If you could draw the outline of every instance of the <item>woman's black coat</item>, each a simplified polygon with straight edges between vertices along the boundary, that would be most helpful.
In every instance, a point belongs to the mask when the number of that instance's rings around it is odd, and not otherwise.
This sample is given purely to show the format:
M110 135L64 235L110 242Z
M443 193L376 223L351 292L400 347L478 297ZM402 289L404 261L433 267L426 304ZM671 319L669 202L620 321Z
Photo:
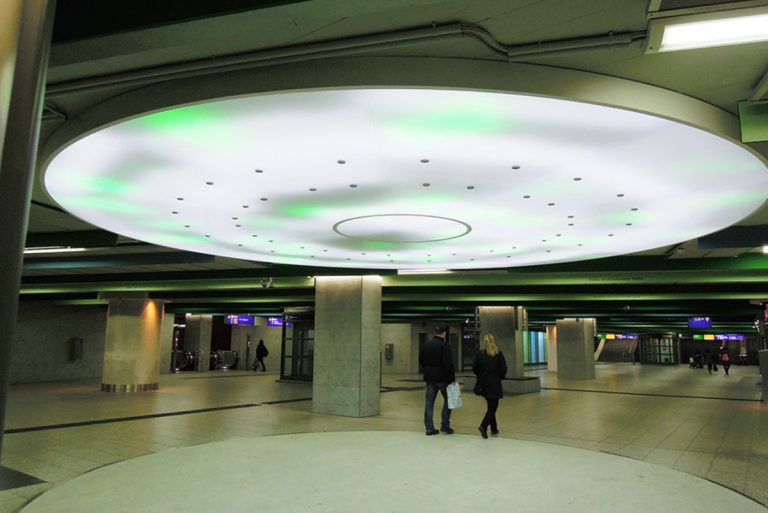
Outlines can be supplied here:
M501 351L493 356L481 351L475 357L473 364L473 371L477 378L482 384L484 393L483 396L490 399L497 399L503 397L501 381L505 376L507 372L507 367L505 359Z

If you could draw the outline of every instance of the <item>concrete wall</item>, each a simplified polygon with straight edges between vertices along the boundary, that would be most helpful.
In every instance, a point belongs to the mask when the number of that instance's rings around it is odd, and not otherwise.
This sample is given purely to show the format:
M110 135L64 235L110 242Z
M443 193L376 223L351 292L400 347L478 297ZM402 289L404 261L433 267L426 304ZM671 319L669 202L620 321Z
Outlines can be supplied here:
M171 373L171 363L173 347L174 319L174 313L165 313L163 317L162 326L162 330L160 338L160 374L167 374Z
M414 368L412 366L412 336L410 323L403 324L382 324L381 331L382 372L385 374L403 374L417 371L418 365ZM389 361L385 358L385 344L394 344L394 349L393 360Z
M10 383L22 383L101 378L103 365L107 318L107 306L65 306L46 303L42 304L21 302L19 306L19 312L15 339L12 347ZM69 339L73 337L83 338L83 351L81 360L70 361Z
M256 318L255 321L260 325L248 326L242 326L236 325L232 326L231 345L231 349L238 352L239 356L238 370L248 370L252 369L255 358L256 347L260 339L264 340L265 345L269 351L269 355L265 359L265 365L268 372L279 372L280 366L282 327L272 327L266 326L266 321L262 318ZM247 353L247 336L251 336L250 362L245 361Z
M563 379L595 379L594 345L595 319L569 319L557 320L556 324L557 330L557 344L558 378Z

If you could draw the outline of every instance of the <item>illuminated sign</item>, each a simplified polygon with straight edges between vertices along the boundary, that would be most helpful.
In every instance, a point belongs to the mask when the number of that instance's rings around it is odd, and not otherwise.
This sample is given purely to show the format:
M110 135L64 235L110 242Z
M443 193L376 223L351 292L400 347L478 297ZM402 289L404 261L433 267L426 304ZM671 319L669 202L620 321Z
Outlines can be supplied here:
M694 329L704 329L711 328L711 317L692 317L688 319L688 327Z
M704 340L715 340L715 335L711 334L705 334L703 337Z
M247 315L226 315L226 324L233 325L254 325L254 317Z
M745 338L745 336L740 334L717 334L719 335L715 335L715 339L721 341L743 341Z
M281 317L268 317L267 320L267 325L271 327L282 327L283 325L283 318Z

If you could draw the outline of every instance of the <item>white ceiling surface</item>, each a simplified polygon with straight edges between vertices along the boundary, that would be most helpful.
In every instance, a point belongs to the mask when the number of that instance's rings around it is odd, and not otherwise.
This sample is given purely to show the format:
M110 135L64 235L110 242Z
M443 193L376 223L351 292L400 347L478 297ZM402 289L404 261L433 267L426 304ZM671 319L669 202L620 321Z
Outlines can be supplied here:
M768 169L755 155L735 144L698 129L648 115L606 107L540 97L483 92L412 89L357 89L299 92L232 99L160 113L115 125L81 139L61 152L49 166L44 180L53 197L69 211L108 230L137 239L197 252L287 264L397 269L506 267L572 261L623 254L661 246L713 232L746 217L766 200Z
M305 43L461 21L482 26L504 44L513 45L645 30L647 2L637 0L441 1L394 0L378 2L316 0L286 6L103 37L60 45L52 50L49 84L192 60ZM734 113L738 102L747 98L768 67L768 43L764 43L661 54L644 55L642 41L631 45L571 51L523 58L524 62L576 69L629 79L666 88L697 98ZM473 38L458 38L406 46L377 54L459 57L475 59L500 59ZM64 95L56 98L55 105L72 117L81 109L110 96L114 91L102 90ZM57 221L63 214L47 214L38 220L35 208L31 223L32 231L55 231L59 229L74 229L71 221ZM768 209L763 208L740 224L768 224ZM38 181L34 197L40 201L51 202ZM44 128L43 135L57 124L49 122ZM705 204L701 212L712 215ZM767 152L764 145L752 145ZM674 208L675 199L671 198L669 207Z

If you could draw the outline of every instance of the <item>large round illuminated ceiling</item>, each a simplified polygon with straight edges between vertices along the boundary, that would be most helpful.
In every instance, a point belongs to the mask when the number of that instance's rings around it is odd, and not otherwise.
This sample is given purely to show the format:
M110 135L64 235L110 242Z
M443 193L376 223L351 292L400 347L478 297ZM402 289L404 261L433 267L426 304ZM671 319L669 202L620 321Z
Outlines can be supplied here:
M74 214L105 229L154 244L231 257L288 264L385 269L492 268L579 260L639 251L697 237L732 224L757 209L766 199L768 176L765 165L745 148L699 129L649 115L577 102L503 93L413 89L351 89L296 92L237 98L178 108L133 119L100 130L67 147L51 163L44 178L48 190L60 204Z

